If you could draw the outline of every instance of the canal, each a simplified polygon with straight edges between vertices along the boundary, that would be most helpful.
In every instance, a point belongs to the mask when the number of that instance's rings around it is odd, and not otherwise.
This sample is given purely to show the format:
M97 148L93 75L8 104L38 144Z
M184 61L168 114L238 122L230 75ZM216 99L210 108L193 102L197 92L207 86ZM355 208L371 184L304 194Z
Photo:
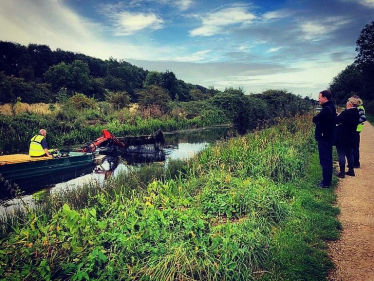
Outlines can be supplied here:
M76 189L91 182L102 183L110 177L115 177L119 174L143 165L155 162L167 167L169 161L178 159L182 160L191 158L211 144L217 141L226 139L235 134L234 130L227 126L214 126L198 129L194 129L164 133L165 143L162 149L157 151L145 148L144 153L140 153L119 157L100 155L101 161L92 167L66 174L57 178L51 177L47 182L43 182L43 189L34 190L34 192L45 190L51 194L72 189ZM22 208L23 203L32 204L33 201L32 192L21 196L21 198L2 200L0 206L0 215L13 209Z

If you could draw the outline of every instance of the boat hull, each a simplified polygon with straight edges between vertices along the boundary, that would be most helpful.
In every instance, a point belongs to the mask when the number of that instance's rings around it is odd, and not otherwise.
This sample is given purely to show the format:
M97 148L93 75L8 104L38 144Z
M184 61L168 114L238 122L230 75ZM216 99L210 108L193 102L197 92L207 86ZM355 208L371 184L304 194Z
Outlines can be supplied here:
M25 155L13 155L0 156L0 174L3 180L11 184L15 183L20 186L26 186L32 183L41 183L47 178L51 178L80 169L87 168L94 165L94 157L92 153L70 152L68 156L52 158L43 157L31 158Z

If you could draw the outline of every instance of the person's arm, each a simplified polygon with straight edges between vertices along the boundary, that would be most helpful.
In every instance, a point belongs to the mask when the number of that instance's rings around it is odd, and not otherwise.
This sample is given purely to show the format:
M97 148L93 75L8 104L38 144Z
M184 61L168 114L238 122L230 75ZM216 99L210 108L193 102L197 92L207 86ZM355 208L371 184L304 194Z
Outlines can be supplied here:
M43 149L44 149L46 156L51 157L52 157L48 150L48 146L45 138L44 137L41 143Z
M323 107L321 111L317 115L313 117L312 122L313 120L313 123L317 124L328 119L333 113L330 107L326 106L327 107Z
M357 109L359 110L360 120L359 118L359 123L362 123L366 121L367 120L366 117L364 110L361 108Z
M44 148L44 150L45 152L48 157L52 157L52 156L49 152L47 148Z

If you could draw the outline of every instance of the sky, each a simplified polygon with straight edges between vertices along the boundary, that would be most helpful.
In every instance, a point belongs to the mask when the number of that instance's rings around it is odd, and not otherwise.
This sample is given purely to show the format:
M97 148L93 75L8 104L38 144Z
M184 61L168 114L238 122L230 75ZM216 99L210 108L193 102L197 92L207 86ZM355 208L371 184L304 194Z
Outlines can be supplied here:
M31 43L48 45L52 50L60 49L80 53L105 60L112 58L129 62L144 69L164 72L168 70L187 83L196 84L221 90L230 87L243 89L246 94L257 93L270 89L286 90L295 94L316 99L320 91L327 88L335 76L353 62L356 55L356 42L362 29L374 19L374 0L260 0L248 1L210 0L128 0L124 1L100 0L1 0L0 11L0 40L27 45Z

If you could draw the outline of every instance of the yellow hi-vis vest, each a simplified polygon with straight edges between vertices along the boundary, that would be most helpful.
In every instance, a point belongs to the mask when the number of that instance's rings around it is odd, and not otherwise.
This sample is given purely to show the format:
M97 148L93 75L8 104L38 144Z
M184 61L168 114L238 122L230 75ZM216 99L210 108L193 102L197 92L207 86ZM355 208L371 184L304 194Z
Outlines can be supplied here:
M363 130L364 123L360 123L357 127L357 130L355 131L360 132ZM362 109L365 115L365 110L363 106L359 106L358 109Z
M30 142L29 155L29 156L33 156L36 157L45 155L45 152L41 144L41 143L44 138L45 137L41 135L37 135L33 137Z

